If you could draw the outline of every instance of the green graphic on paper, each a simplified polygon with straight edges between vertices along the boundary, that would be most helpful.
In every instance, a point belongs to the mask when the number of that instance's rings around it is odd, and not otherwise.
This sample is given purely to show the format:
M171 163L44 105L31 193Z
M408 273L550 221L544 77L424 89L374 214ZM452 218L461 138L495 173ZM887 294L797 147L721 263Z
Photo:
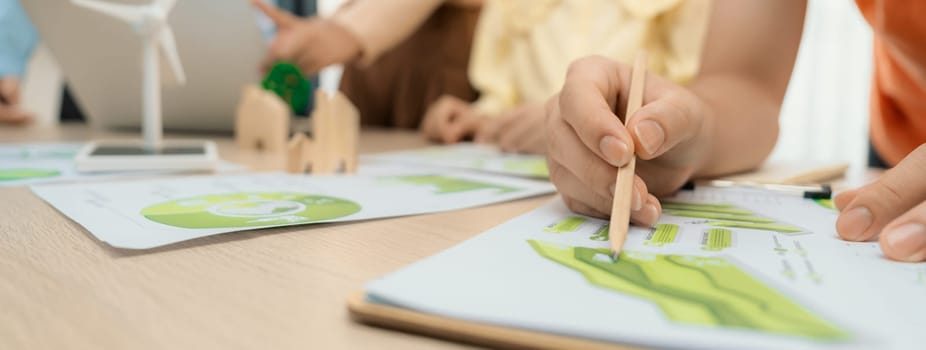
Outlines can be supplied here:
M834 204L832 199L813 199L814 202L823 207L829 209L833 210L837 210L837 209Z
M153 221L171 226L194 229L213 228L268 226L294 224L302 224L343 217L359 212L362 206L350 201L333 197L295 193L268 193L254 192L210 195L206 195L175 200L146 207L140 214Z
M674 224L659 224L644 242L645 245L650 246L661 247L665 245L673 243L676 239L679 228L679 226Z
M790 234L807 233L805 229L770 218L761 216L751 211L726 204L682 202L663 202L663 214L682 217L705 219L709 225L717 227L734 228L741 228L775 232L782 234Z
M695 326L727 328L810 338L823 341L845 340L849 337L846 332L745 272L725 258L654 254L641 252L623 252L616 263L609 258L609 250L568 246L531 240L529 244L542 256L581 273L590 284L609 290L641 298L656 304L666 317L674 322Z
M545 228L543 232L552 233L562 233L573 232L578 229L579 226L586 221L586 218L577 216L571 216L557 222Z
M522 189L514 187L473 180L452 177L440 175L413 175L411 176L406 176L388 177L383 179L392 180L406 184L432 186L435 190L434 194L441 194L456 193L489 189L496 190L498 194L514 192L520 191Z
M606 224L601 227L589 238L590 240L599 241L609 241L609 226L610 225Z
M549 171L545 159L541 158L532 158L528 159L509 160L503 162L503 166L504 170L520 175L524 175L532 177L543 178L549 178Z
M55 177L61 175L60 171L52 169L41 169L19 168L12 169L0 169L0 182L7 181L13 181L30 179Z
M711 228L704 235L702 242L702 250L713 251L720 251L732 246L732 240L733 232L727 229Z

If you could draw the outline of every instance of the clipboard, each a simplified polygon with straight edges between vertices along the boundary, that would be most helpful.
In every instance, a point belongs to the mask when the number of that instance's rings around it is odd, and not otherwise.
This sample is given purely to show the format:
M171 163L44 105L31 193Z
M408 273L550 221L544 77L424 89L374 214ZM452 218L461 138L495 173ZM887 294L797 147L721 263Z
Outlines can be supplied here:
M592 340L473 322L433 315L393 306L367 301L365 293L361 292L349 298L347 304L350 316L356 322L378 327L391 329L469 344L505 349L534 349L557 350L589 349L594 350L632 350L641 348L618 344L601 342Z

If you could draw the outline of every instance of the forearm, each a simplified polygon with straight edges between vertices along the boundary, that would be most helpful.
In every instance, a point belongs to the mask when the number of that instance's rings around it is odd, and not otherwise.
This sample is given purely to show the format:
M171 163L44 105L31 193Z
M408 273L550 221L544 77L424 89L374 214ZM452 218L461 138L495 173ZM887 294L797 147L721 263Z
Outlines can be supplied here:
M399 43L412 34L445 0L361 0L350 4L336 13L332 18L337 23L345 28L358 39L362 48L361 59L362 63L371 63L381 54Z
M778 118L783 97L783 92L773 92L767 87L741 76L725 75L715 75L698 79L690 88L704 103L704 125L702 125L702 141L707 143L708 152L704 156L694 174L695 177L711 177L756 168L770 153L774 147L778 136Z

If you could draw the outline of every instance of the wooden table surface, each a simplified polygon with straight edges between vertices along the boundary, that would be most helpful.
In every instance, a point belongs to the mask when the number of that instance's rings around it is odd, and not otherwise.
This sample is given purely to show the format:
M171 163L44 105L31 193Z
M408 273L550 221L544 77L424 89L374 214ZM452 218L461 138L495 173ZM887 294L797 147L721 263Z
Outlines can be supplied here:
M215 348L238 349L440 349L469 348L463 345L351 323L344 303L348 296L361 290L366 282L438 252L534 208L553 197L547 196L462 211L353 223L315 225L241 232L208 237L147 251L118 250L100 242L23 187L0 188L0 349L188 349ZM18 128L0 127L0 143L51 141L83 141L93 138L137 138L137 134L94 131L80 124L63 126ZM361 154L419 147L427 145L415 132L365 130L361 136ZM283 155L270 155L236 149L230 135L204 135L216 140L223 159L246 164L257 170L280 170L283 165ZM203 137L203 135L168 135L175 138Z

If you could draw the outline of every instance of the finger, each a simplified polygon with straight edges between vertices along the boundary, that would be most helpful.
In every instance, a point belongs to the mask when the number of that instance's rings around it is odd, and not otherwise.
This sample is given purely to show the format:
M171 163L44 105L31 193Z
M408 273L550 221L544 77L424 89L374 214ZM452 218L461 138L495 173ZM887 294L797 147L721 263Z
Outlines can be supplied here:
M640 210L631 212L631 223L641 226L650 227L654 227L658 221L661 214L661 206L657 198L651 194L647 194L645 201L645 203Z
M837 210L841 211L853 200L854 200L858 193L858 189L850 190L838 193L833 199L833 202L837 209Z
M431 141L440 141L440 131L445 119L449 118L449 101L445 96L440 98L429 106L424 118L421 129L424 136Z
M837 231L841 238L852 241L865 241L872 238L885 227L887 223L893 220L914 206L926 200L926 181L922 181L922 174L926 173L926 144L916 149L894 168L886 172L879 180L860 189L855 197L840 214L836 224Z
M584 214L601 218L608 218L610 213L613 199L613 193L604 196L594 191L583 183L580 178L566 168L561 166L554 166L550 167L551 175L551 179L557 179L554 183L559 193L566 197L571 198L575 207L570 206L570 209Z
M613 191L612 187L616 178L617 168L601 160L597 155L587 148L569 126L560 120L555 120L548 123L548 157L574 174L581 174L582 183L600 196L613 196Z
M901 261L912 262L918 262L926 260L926 202L923 202L908 211L886 226L883 231L880 238L880 245L884 253L888 258Z
M298 20L296 17L274 6L259 0L251 0L251 4L256 7L275 23L278 29L289 27Z
M584 203L575 200L570 197L563 195L564 202L570 210L576 213L583 215L594 217L603 218L607 218L608 214L601 212L594 208Z
M700 105L697 100L687 93L671 93L641 107L632 117L627 125L627 129L632 131L636 153L643 159L652 159L659 156L676 146L691 139L700 133L702 128L701 112L697 111Z
M559 104L561 117L575 132L584 145L597 156L614 166L622 166L628 162L633 154L633 141L617 116L614 112L617 106L618 97L622 91L621 74L625 74L613 61L600 57L587 57L579 60L570 65L564 86L559 96Z
M473 135L483 121L483 117L479 115L474 114L467 110L468 106L453 110L456 116L450 120L444 132L444 141L450 143L460 142L467 137Z

